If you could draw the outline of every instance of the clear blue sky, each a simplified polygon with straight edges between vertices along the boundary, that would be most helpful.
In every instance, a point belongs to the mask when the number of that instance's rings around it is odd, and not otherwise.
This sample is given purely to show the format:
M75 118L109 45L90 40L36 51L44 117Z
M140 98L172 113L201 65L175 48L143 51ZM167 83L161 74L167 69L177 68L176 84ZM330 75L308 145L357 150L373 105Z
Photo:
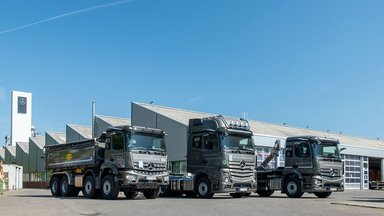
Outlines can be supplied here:
M91 101L97 101L97 114L130 117L130 101L153 102L160 105L241 117L243 112L248 113L248 118L268 122L315 129L371 138L384 137L384 1L323 0L319 1L295 0L276 1L264 0L147 0L117 1L107 0L37 0L33 1L1 0L0 8L0 145L4 144L4 136L10 133L10 94L12 90L33 92L33 124L41 131L65 131L65 123L91 124Z

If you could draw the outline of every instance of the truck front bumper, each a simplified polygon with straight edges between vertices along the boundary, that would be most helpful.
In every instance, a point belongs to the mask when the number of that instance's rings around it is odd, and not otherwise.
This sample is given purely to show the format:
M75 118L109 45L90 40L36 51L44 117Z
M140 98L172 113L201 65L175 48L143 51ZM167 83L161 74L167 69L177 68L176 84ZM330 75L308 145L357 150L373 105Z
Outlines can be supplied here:
M217 192L234 193L249 193L256 192L257 189L257 185L256 181L252 180L254 181L242 182L221 182L219 191Z
M317 175L312 177L312 183L313 187L312 187L310 192L329 192L331 191L340 192L344 191L344 179L343 177L339 177L331 178Z
M122 184L121 185L122 187L138 189L155 189L161 186L167 186L169 183L169 175L167 172L162 174L156 175L151 175L137 174L139 173L128 171L130 172L125 172L121 173L122 178L121 180Z

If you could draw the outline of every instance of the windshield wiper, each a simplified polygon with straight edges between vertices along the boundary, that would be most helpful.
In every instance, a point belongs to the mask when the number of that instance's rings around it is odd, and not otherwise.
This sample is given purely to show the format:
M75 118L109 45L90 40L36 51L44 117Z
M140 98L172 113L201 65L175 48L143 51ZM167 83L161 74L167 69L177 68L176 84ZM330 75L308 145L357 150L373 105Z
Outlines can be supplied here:
M231 150L232 153L241 153L241 151L239 150Z
M139 150L139 153L144 154L149 153L147 154L151 154L149 150L147 150L143 151Z

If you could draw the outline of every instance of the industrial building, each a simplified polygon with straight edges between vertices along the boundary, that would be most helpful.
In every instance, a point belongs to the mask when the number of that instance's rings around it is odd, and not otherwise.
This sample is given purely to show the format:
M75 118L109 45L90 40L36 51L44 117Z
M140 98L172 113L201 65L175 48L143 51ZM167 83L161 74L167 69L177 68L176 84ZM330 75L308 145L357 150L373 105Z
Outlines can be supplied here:
M271 167L284 166L284 155L285 139L290 136L311 135L338 139L342 147L347 148L342 153L342 160L344 161L345 189L369 189L369 180L379 179L384 180L384 142L379 140L373 140L333 133L313 130L306 128L297 128L284 125L279 125L257 121L249 120L249 123L253 132L257 153L257 163L260 164L263 160L271 151L276 139L280 139L283 149L277 158L269 164ZM133 102L131 105L131 120L133 125L157 128L165 130L167 134L166 138L167 150L170 154L168 158L170 162L170 168L173 173L179 173L186 170L186 157L175 157L172 155L186 155L186 143L181 142L187 142L187 130L189 118L202 118L218 114L198 112L142 103L137 103Z
M13 182L13 178L9 189L19 189L23 187L29 188L42 187L47 187L49 178L47 171L44 168L44 145L57 145L69 142L74 142L93 138L92 137L92 127L83 125L67 124L65 133L48 131L42 136L33 136L29 138L29 142L16 142L16 146L8 145L1 149L0 150L0 160L4 162L6 167L10 167L15 168L16 171L12 173L10 177L17 177L17 181ZM130 124L130 120L126 118L120 118L108 116L96 115L94 121L94 129L95 137L100 136L109 126L113 126ZM22 184L18 182L22 180ZM24 169L20 169L21 166ZM6 166L7 165L13 165L11 166Z
M0 159L7 164L12 164L23 167L23 185L26 187L46 187L49 176L44 167L44 145L55 145L89 139L93 137L99 137L109 126L126 125L135 125L163 129L167 134L166 139L169 163L169 167L172 173L180 173L186 171L186 157L181 155L186 155L186 147L188 126L189 119L194 118L201 118L220 114L218 113L206 113L149 104L132 102L131 107L131 119L99 115L95 116L93 124L94 127L81 125L69 124L66 125L66 132L46 132L44 136L34 136L30 137L28 142L17 141L15 146L8 145L0 150ZM310 135L339 139L341 147L347 148L342 153L342 157L344 164L345 185L346 189L369 189L369 180L384 180L384 142L380 140L373 140L350 136L342 134L314 130L306 128L297 128L284 125L280 125L251 120L248 120L254 135L256 150L257 163L260 164L271 151L276 140L279 139L283 148L278 157L268 165L272 167L284 166L285 157L284 150L286 138L291 136Z
M66 143L66 137L65 133L61 132L56 132L49 131L45 132L45 144L48 145L53 145Z

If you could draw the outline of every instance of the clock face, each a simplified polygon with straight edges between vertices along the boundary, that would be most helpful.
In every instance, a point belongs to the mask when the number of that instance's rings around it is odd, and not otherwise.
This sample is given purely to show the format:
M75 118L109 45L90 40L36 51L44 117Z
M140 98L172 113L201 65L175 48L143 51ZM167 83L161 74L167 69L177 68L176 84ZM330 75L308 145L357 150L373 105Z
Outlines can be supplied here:
M21 97L19 101L20 105L25 105L26 103L26 98Z
M27 112L27 98L25 97L18 97L18 107L17 107L19 115L20 114L26 114Z

